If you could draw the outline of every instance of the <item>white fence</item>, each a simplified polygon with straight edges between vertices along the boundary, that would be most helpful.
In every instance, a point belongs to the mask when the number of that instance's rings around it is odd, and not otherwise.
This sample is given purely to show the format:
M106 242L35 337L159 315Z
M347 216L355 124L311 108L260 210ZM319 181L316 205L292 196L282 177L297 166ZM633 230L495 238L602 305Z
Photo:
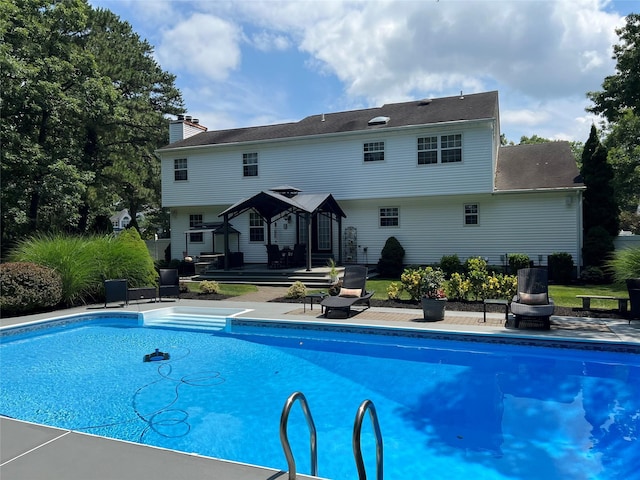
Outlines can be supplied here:
M619 250L627 248L640 248L640 235L626 235L624 236L619 236L615 238L614 243L615 249Z

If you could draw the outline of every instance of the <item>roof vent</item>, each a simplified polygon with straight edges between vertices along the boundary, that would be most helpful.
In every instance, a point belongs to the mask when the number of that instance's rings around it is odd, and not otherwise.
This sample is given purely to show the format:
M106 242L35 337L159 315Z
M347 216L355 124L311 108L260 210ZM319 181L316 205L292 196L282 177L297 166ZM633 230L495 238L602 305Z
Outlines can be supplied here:
M425 106L430 104L431 102L432 104L432 100L431 98L427 98L419 101L418 105L421 106Z
M382 125L386 124L390 121L390 117L384 116L377 116L379 117L372 118L368 123L369 126L378 125Z

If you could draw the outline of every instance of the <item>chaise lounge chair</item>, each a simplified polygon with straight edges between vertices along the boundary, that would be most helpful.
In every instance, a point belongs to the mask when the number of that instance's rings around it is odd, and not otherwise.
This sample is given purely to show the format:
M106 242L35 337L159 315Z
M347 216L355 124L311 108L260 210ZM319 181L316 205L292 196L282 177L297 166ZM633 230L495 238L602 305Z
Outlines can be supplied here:
M324 315L326 318L331 310L338 310L345 311L348 319L351 311L351 306L361 304L366 305L365 309L370 307L370 300L374 292L366 292L366 282L368 270L366 266L360 266L354 265L345 267L342 286L339 295L326 297L321 303L321 306L324 310Z
M510 306L511 311L515 317L514 327L518 329L520 321L524 318L533 318L542 320L544 329L550 329L550 316L555 312L555 305L552 299L548 295L548 273L546 269L538 268L526 268L518 270L517 275L517 294L514 296Z

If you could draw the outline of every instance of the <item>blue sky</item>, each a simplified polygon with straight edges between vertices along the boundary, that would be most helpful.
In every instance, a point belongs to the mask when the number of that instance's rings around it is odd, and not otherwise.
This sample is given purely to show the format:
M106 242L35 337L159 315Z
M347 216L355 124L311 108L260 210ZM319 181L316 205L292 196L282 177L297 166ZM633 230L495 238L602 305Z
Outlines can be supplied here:
M310 115L378 106L388 103L494 90L499 90L502 133L517 143L522 135L586 142L594 117L586 112L586 92L600 89L605 76L616 73L611 47L620 41L614 30L624 25L625 14L640 13L640 1L576 0L369 0L357 1L201 0L197 2L178 0L88 0L95 7L107 8L132 25L134 31L154 45L156 58L163 69L176 75L176 86L182 91L187 112L211 130L296 121Z

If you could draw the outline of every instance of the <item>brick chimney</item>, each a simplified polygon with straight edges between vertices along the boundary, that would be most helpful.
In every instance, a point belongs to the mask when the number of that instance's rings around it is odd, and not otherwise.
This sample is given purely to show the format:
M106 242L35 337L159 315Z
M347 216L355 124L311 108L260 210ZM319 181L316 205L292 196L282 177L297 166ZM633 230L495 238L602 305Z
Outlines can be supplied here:
M194 119L190 116L178 115L177 120L171 120L169 128L169 143L171 144L203 132L207 132L207 128L199 124L199 119Z

